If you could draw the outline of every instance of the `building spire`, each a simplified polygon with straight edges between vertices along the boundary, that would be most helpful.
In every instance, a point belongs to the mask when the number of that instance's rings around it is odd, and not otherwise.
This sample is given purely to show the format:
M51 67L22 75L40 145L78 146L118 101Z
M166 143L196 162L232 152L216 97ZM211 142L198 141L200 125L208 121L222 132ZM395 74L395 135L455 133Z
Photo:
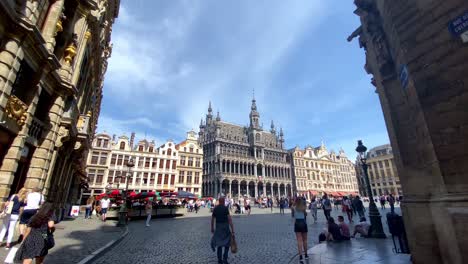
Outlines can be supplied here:
M271 132L272 134L276 134L276 131L273 119L271 122Z
M221 121L221 119L220 115L219 110L217 112L216 121Z
M212 110L211 101L209 101L208 112L210 115L212 112Z

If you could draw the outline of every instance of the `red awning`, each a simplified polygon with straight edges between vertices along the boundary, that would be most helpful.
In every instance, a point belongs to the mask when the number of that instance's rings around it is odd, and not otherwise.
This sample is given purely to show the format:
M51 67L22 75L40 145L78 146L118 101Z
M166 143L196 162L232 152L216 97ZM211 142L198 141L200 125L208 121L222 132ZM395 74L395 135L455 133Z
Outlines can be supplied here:
M319 194L318 191L312 190L308 191L313 195L318 195Z

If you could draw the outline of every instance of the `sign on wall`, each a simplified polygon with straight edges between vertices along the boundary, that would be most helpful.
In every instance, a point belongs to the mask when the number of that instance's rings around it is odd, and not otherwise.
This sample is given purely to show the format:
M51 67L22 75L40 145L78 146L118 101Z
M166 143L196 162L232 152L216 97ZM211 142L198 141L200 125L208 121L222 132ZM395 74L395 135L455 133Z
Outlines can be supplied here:
M456 37L461 37L463 42L466 43L468 42L468 11L465 12L465 13L457 17L451 21L449 22L448 27L450 32Z

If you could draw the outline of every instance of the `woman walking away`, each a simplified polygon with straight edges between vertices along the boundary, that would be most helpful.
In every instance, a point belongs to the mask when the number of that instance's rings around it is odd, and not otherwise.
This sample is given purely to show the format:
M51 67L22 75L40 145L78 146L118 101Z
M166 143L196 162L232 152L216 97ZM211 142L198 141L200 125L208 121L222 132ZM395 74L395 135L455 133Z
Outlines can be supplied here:
M227 264L229 250L231 239L231 235L234 236L234 230L231 216L230 216L228 207L225 204L225 200L222 196L219 200L219 204L214 208L211 221L211 231L213 235L211 242L211 246L213 250L217 249L218 264ZM224 247L224 255L222 251ZM216 223L216 230L215 227L215 221Z
M26 228L26 224L22 224L21 219L22 219L22 215L24 211L24 206L25 208L27 196L29 192L26 188L22 188L18 193L19 200L21 204L20 211L20 222L19 227L20 235L18 239L18 243L20 243L21 242L25 232Z
M349 197L344 196L343 198L342 205L342 209L343 213L346 213L348 217L349 222L352 222L353 216L352 207L350 199L347 198Z
M50 203L45 203L41 208L31 219L26 230L23 242L15 255L15 263L19 262L25 264L32 264L34 259L36 264L42 264L46 255L48 254L48 250L54 246L53 237L52 235L55 230L54 225L54 221L52 220L53 210L53 205Z
M94 199L93 195L92 197L91 195L87 200L85 210L86 210L85 213L85 219L91 219L91 215L93 207Z
M146 204L145 206L145 210L147 217L146 223L146 227L149 227L150 225L150 223L152 215L152 198L150 198Z
M330 199L329 199L327 194L325 193L322 199L322 203L324 212L324 214L327 220L330 218L330 213L332 209L332 207Z
M20 210L21 204L20 199L18 194L13 194L7 202L6 201L5 208L5 212L6 214L3 219L2 229L0 233L0 242L2 242L8 230L7 244L6 242L6 249L9 249L11 247L11 243L15 232L15 227L19 217Z
M294 231L296 234L297 244L298 248L298 252L300 259L300 264L304 264L302 253L304 253L304 257L307 261L308 257L307 250L308 249L307 238L307 233L308 231L306 219L306 201L302 198L298 198L294 206L291 211L292 212L292 216L295 222L294 225Z

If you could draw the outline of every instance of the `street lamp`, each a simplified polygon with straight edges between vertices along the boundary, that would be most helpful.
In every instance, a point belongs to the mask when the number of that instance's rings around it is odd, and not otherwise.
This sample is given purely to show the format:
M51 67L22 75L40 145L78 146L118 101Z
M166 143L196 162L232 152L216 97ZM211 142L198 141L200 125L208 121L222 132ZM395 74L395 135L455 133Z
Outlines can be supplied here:
M127 194L128 190L129 178L132 177L131 171L135 164L134 163L132 158L130 157L126 164L128 170L126 175L120 177L124 177L126 180L126 187L124 192L123 193L123 202L121 205L119 212L119 221L117 225L118 226L123 226L127 225L127 221L128 211L126 207L127 201Z
M381 216L377 207L374 201L369 178L368 173L368 167L367 163L366 154L367 148L363 145L362 140L358 140L358 145L356 149L359 154L359 158L361 163L365 178L368 197L370 201L369 206L369 216L371 224L371 231L370 236L376 238L386 238L383 228L381 220Z

